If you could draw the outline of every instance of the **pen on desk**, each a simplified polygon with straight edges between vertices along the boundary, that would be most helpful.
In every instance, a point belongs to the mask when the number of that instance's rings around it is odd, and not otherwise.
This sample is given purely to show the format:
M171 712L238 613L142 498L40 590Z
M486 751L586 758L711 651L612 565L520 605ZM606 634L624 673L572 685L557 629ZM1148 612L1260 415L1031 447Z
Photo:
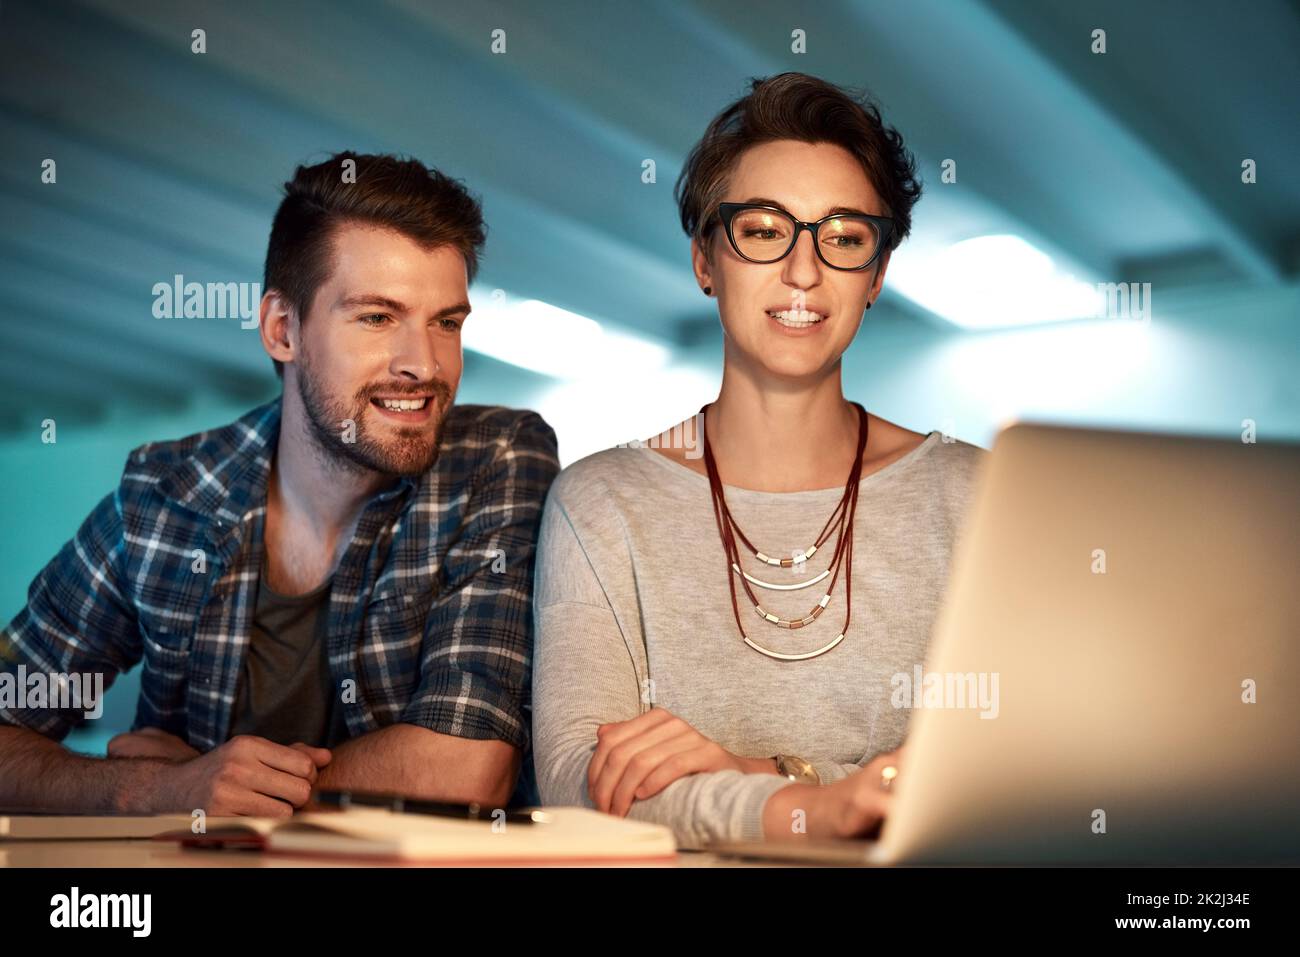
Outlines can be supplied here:
M422 800L382 793L323 790L316 794L317 802L324 805L345 809L352 806L381 808L400 813L409 813L474 820L493 821L503 819L495 814L500 810L506 823L530 824L545 823L547 819L544 812L535 810L511 810L485 807L479 804L460 804Z

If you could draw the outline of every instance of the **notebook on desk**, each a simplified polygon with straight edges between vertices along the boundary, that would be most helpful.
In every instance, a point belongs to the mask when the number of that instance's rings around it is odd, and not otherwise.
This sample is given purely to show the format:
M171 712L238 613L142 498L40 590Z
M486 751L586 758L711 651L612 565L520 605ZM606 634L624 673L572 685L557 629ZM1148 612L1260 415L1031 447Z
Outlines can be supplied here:
M848 863L1300 863L1300 630L1300 445L1016 424L998 434L961 536L924 669L944 682L986 675L997 689L996 714L951 702L912 704L905 762L894 785L893 807L878 842L811 848L807 858ZM799 860L796 841L785 845L711 848L722 852Z
M673 860L677 850L671 829L658 825L620 818L579 807L559 807L534 810L532 824L457 819L420 814L406 814L378 808L353 807L346 810L307 811L285 820L249 818L225 819L202 834L192 833L187 822L184 830L158 836L159 840L175 840L188 847L251 847L275 853L402 862L475 863L597 861L613 863L623 861Z
M673 860L677 847L670 828L616 817L583 808L561 807L534 810L535 824L499 823L399 813L381 809L355 807L344 811L333 810L300 812L290 819L211 817L204 820L204 833L194 833L190 815L126 816L0 815L0 840L99 840L152 839L178 842L184 846L220 848L242 847L280 853L412 862L544 862L595 861L604 862Z

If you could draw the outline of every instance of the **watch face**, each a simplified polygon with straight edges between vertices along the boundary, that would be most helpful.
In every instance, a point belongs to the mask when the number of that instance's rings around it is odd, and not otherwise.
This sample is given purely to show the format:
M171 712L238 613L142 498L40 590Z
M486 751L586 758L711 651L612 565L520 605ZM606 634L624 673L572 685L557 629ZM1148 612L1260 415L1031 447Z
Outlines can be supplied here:
M820 780L811 763L799 756L781 756L779 768L782 774L795 780L807 783L819 784Z
M794 756L781 756L779 763L779 769L783 775L790 777L801 778L809 777L808 772L810 765L802 759Z

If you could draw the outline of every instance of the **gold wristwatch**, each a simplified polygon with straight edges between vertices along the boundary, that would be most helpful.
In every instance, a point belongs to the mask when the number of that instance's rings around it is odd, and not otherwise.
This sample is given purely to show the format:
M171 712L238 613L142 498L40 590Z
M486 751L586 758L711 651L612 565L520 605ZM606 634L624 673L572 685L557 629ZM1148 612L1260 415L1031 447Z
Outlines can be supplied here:
M791 755L776 755L774 758L778 773L793 782L817 785L821 784L820 777L810 762L800 757Z

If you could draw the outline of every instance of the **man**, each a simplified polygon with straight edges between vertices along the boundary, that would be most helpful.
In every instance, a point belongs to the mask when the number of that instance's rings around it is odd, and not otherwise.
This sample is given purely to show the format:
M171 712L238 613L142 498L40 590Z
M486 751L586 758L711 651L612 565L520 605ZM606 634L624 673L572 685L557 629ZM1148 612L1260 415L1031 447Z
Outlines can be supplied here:
M0 636L0 673L117 675L144 660L135 728L109 742L107 760L76 755L58 744L82 714L59 706L0 707L0 807L135 813L172 812L285 816L306 802L314 785L500 806L533 798L528 750L533 550L542 504L558 468L554 431L534 412L453 404L462 371L461 331L484 234L480 206L459 184L411 159L344 153L297 171L275 216L268 247L260 319L261 342L283 380L282 396L221 429L132 451L117 491L107 496L31 586L28 604Z

